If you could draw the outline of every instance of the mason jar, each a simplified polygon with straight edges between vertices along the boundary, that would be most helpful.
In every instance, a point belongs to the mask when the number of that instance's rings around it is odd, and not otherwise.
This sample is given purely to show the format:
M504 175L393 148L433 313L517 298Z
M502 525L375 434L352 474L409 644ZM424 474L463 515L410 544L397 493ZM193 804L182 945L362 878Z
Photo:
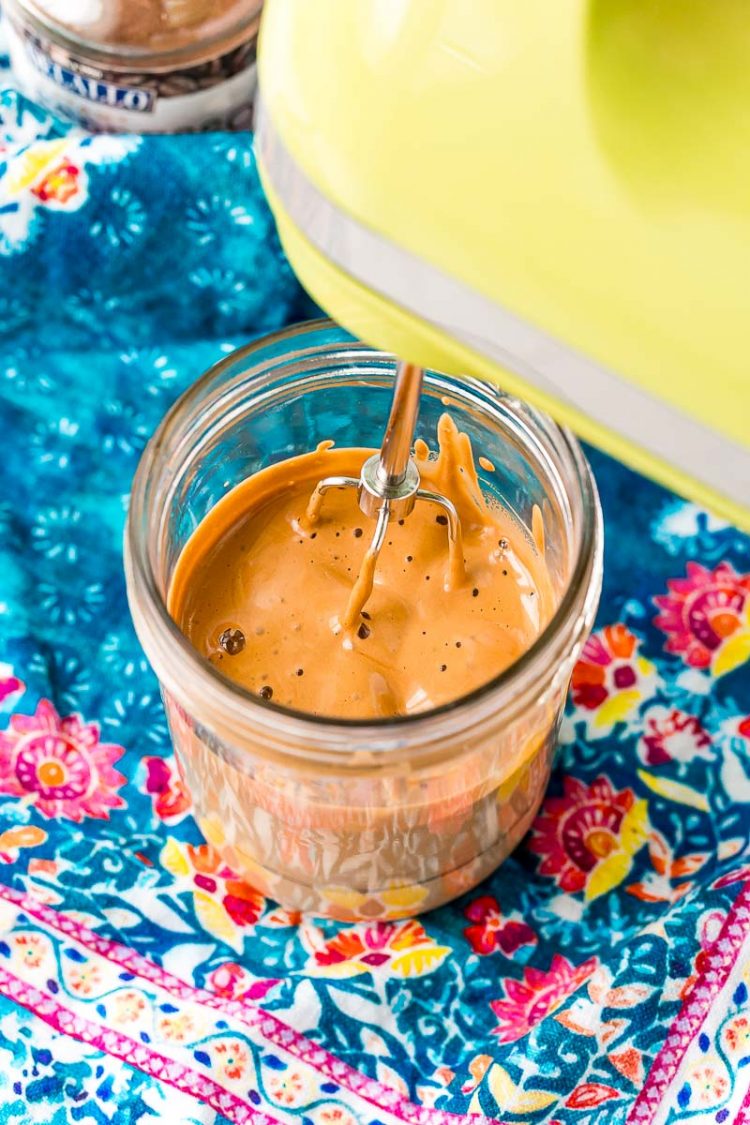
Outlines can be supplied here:
M544 559L554 593L555 614L533 645L517 662L470 694L431 711L383 719L347 720L297 713L242 689L196 652L166 611L171 580L183 546L214 505L231 489L260 469L332 439L338 447L378 446L389 405L396 359L355 341L327 321L315 321L265 337L221 360L184 394L163 421L145 451L134 480L124 547L130 606L138 635L160 682L176 757L202 832L238 875L288 908L340 919L392 919L430 909L475 886L509 854L530 827L547 785L571 670L592 626L601 587L602 543L600 507L592 475L576 439L541 413L483 382L426 371L417 436L433 440L440 415L447 410L472 441L483 491L500 502L527 529L542 519Z
M3 0L7 38L14 75L24 93L56 114L91 130L142 133L249 127L256 84L256 47L262 0L149 0L85 0L80 4L65 0Z

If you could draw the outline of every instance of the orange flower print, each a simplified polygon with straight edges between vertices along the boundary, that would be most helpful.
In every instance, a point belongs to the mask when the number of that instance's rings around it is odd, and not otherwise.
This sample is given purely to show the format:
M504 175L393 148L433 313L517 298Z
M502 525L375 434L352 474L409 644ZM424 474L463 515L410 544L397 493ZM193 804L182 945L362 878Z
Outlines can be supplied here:
M41 935L35 934L25 934L21 933L13 937L12 942L16 960L26 967L35 968L41 964L45 950L45 942Z
M731 1056L750 1056L750 1018L746 1015L736 1015L722 1029L721 1037L726 1053Z
M230 1080L236 1080L241 1079L247 1075L251 1065L250 1053L244 1044L235 1039L217 1042L212 1045L213 1062L221 1075Z
M653 694L658 678L654 665L638 655L638 640L622 623L616 623L591 634L573 671L571 683L572 701L579 712L574 719L585 718L589 737L600 737L610 734L616 723L626 721L642 700Z
M488 1055L477 1055L470 1062L468 1068L471 1077L467 1081L462 1084L461 1089L462 1093L467 1094L471 1093L480 1085L493 1061L492 1057Z
M357 1125L357 1120L353 1114L339 1106L333 1105L322 1105L315 1113L313 1117L315 1125Z
M308 1100L308 1084L300 1070L288 1069L283 1072L274 1071L266 1078L266 1086L272 1098L281 1105L285 1105L290 1107L297 1106Z
M69 986L72 991L80 995L89 996L100 985L102 980L99 968L89 960L70 971Z
M20 849L34 847L46 842L48 836L45 831L33 825L25 825L8 829L0 834L0 863L12 863L17 860Z
M129 1023L137 1021L146 1009L146 1002L143 996L134 991L130 990L115 996L112 1006L112 1012L115 1023Z
M31 189L33 195L46 204L53 202L60 204L65 204L77 193L79 186L80 169L72 163L64 160L61 164L52 169L42 180Z
M685 1074L686 1081L678 1096L682 1109L690 1107L690 1109L718 1107L729 1092L729 1078L723 1065L715 1055L695 1062Z

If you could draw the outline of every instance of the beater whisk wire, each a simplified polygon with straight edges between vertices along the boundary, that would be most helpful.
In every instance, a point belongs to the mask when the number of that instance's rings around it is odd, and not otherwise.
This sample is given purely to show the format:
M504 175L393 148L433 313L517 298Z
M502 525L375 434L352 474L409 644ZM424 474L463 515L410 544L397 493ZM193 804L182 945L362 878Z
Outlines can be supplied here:
M404 518L410 514L417 500L439 505L445 513L447 523L450 569L447 585L450 589L459 582L463 571L463 552L460 521L455 505L443 494L421 489L419 472L411 453L418 415L423 379L423 368L403 362L398 364L390 412L380 452L365 460L359 478L332 475L319 481L310 498L305 517L307 525L313 525L319 517L325 493L331 489L357 488L359 507L364 514L377 520L373 538L368 548L343 621L344 628L352 628L361 607L371 593L378 556L383 546L389 520Z

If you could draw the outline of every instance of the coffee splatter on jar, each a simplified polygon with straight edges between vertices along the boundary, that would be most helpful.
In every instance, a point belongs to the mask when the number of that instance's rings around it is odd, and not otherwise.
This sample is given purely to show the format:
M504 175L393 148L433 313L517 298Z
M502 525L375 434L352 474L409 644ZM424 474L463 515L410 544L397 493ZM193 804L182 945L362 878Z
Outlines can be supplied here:
M93 131L160 133L250 127L256 80L256 47L262 0L82 0L74 5L68 0L4 0L11 61L18 84L29 97L57 114Z

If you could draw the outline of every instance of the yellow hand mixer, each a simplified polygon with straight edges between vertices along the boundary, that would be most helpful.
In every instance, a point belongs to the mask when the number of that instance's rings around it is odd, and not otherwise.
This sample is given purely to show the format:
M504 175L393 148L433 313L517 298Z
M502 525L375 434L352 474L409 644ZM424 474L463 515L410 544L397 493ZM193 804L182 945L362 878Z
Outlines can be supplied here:
M261 173L286 251L301 280L320 304L351 332L415 365L486 378L538 405L617 458L750 530L750 23L745 0L395 0L267 0L261 33L257 146Z

